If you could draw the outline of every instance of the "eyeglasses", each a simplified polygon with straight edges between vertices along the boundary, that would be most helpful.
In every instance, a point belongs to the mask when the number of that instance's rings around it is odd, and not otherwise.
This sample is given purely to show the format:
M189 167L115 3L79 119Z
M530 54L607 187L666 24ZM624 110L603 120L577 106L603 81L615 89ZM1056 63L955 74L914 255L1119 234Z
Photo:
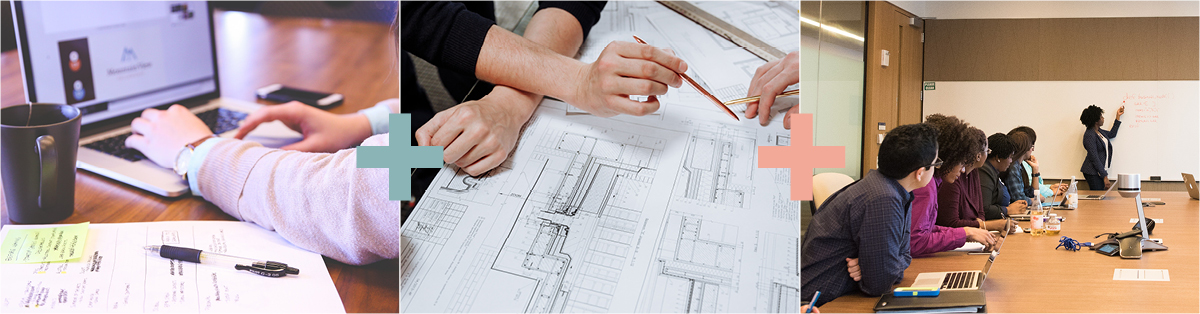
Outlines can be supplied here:
M941 157L937 157L933 163L928 166L927 165L927 169L929 167L937 168L943 165L944 162L939 158Z

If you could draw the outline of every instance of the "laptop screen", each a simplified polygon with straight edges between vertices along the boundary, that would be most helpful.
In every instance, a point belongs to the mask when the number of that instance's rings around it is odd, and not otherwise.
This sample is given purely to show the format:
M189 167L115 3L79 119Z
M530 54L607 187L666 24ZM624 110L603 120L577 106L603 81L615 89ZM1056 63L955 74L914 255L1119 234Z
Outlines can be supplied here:
M92 1L70 2L48 1L20 1L13 4L13 14L17 29L28 101L70 104L84 112L82 123L86 124L140 111L146 108L178 102L202 96L214 98L219 94L210 13L205 1L144 2L140 1Z

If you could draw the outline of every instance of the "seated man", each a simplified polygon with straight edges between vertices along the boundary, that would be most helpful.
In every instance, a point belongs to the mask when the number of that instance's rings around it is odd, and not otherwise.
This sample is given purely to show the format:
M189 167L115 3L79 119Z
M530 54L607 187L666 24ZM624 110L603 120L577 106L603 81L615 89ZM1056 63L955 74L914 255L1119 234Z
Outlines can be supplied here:
M889 132L880 146L878 168L867 173L862 179L843 188L829 197L814 214L802 241L801 264L802 296L812 296L817 291L821 291L821 296L813 306L819 306L848 293L860 292L875 296L890 292L892 286L900 281L911 260L909 252L909 209L912 199L912 191L928 184L933 175L934 162L937 157L937 131L928 124L903 125ZM861 273L861 279L856 281L853 272Z
M938 215L938 191L941 184L953 184L965 170L968 164L973 162L974 157L983 152L986 142L982 131L970 126L955 117L934 114L927 117L925 123L934 127L938 132L938 155L942 161L941 165L936 166L935 175L930 184L913 191L914 197L912 204L911 232L910 236L912 256L916 257L954 249L962 246L968 241L982 243L989 249L996 241L987 230L974 227L965 227L955 228L935 225Z

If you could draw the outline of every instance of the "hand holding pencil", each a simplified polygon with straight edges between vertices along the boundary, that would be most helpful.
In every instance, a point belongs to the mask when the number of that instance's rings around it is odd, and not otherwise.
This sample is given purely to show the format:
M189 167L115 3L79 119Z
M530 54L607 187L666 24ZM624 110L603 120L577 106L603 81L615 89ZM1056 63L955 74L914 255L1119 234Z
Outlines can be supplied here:
M746 118L751 119L759 117L760 125L766 126L770 118L770 109L778 95L783 93L787 86L799 83L799 52L795 50L782 59L767 63L757 69L751 81L747 96L761 95L761 99L749 101L746 111ZM790 129L790 116L786 116L785 121L785 128ZM798 107L794 107L788 112L797 111Z

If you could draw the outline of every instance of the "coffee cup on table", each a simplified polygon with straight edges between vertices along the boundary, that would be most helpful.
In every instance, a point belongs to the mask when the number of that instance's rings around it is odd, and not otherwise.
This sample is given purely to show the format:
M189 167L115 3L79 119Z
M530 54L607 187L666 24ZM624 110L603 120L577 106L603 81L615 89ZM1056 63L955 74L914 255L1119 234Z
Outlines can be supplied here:
M60 104L34 103L13 106L0 109L0 170L8 216L12 222L38 224L60 222L73 214L76 164L81 121L81 113L76 107Z

